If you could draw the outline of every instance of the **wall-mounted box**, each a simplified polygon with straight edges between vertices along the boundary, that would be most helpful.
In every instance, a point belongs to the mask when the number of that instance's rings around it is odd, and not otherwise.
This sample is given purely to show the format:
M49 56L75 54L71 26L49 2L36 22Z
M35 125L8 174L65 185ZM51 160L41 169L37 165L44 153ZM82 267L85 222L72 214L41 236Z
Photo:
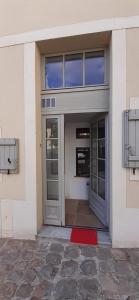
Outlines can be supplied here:
M18 172L18 168L19 152L19 146L18 139L10 138L0 138L0 173L5 173L9 174L16 173Z
M139 109L135 109L131 110L128 110L124 112L124 154L124 167L129 168L139 168Z

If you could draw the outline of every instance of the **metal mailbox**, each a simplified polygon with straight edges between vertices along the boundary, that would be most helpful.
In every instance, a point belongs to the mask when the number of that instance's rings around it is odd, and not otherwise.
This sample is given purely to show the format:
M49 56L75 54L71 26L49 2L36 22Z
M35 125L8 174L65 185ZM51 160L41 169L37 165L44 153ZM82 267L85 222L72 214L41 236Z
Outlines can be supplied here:
M18 148L19 142L18 144L18 139L10 138L0 138L0 173L5 173L10 174L19 172L18 171L18 160L19 152Z
M132 110L128 110L124 112L124 155L124 167L129 168L139 168L139 109L136 109Z

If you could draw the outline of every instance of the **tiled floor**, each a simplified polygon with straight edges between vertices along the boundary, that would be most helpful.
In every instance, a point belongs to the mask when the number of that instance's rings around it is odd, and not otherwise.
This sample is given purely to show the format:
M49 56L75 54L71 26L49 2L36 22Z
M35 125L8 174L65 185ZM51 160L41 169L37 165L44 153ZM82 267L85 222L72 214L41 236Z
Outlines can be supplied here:
M0 300L88 300L139 300L139 249L112 249L109 247L98 247L77 245L64 241L60 241L53 239L42 238L38 237L36 241L15 240L5 239L0 239Z
M89 207L89 202L86 200L80 200L70 199L66 199L66 221L66 225L76 226L91 227L104 228L104 226L99 220Z

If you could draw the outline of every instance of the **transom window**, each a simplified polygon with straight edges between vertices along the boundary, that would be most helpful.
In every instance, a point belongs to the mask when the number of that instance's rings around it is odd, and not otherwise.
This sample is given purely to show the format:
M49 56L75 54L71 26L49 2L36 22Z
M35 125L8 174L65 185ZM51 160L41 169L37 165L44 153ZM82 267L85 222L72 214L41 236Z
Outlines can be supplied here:
M69 54L58 56L46 57L45 66L45 89L58 89L63 88L78 87L96 85L100 85L104 84L104 50L100 51L95 51L83 53Z

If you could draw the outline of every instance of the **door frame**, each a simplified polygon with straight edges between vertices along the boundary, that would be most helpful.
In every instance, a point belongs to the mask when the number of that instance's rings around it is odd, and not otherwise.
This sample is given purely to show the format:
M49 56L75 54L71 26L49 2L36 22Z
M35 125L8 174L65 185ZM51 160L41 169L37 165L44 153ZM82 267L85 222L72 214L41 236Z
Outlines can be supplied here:
M42 117L42 165L43 181L42 179L43 185L43 223L47 225L55 225L52 223L54 222L50 222L46 224L46 213L45 209L47 205L47 196L46 177L46 168L45 164L46 154L46 149L45 134L46 130L45 121L48 119L58 119L59 137L58 143L59 149L59 156L58 173L59 178L58 183L59 191L60 211L60 217L61 221L60 224L54 224L61 226L65 226L65 197L64 178L64 114L57 115L59 114L53 115L43 114ZM53 207L53 203L51 203L52 205Z
M110 208L109 191L109 115L107 112L106 114L100 115L99 116L95 118L94 122L97 122L102 119L105 119L105 199L106 203L105 214L105 226L109 227L110 215L109 217L110 212ZM97 197L97 200L95 201L104 201L102 198L92 191L91 190L91 181L90 183L90 196L94 194L94 197ZM90 157L90 172L91 170L91 155ZM96 212L93 206L92 209L96 214ZM90 139L90 150L91 148L91 137ZM99 219L99 216L98 217Z

